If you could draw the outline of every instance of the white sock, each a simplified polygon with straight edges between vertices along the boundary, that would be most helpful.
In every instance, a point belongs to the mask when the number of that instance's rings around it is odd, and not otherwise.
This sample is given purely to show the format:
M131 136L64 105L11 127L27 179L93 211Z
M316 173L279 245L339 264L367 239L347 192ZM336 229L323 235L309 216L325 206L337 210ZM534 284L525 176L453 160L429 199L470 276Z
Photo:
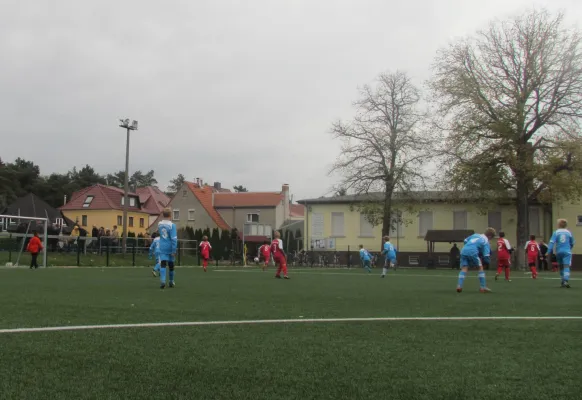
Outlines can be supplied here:
M383 271L382 275L386 275L388 271L388 269L384 267L383 270Z

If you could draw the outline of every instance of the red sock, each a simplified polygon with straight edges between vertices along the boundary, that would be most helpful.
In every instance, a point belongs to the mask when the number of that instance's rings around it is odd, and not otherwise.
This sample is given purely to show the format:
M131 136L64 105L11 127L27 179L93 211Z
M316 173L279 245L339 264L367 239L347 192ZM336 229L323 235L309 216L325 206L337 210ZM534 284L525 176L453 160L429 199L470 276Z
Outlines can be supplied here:
M530 267L530 269L532 273L532 278L534 278L534 280L537 276L537 271L535 266L531 266L533 267Z
M282 267L283 275L286 276L287 276L287 268L286 261L282 261Z
M497 271L497 275L501 275L502 271L502 267L500 266L498 266Z
M505 279L508 280L510 279L510 267L505 267Z
M208 262L205 258L203 261L203 265L204 269L206 269L208 264Z
M282 268L282 263L279 263L278 266L276 274L276 276L280 276Z

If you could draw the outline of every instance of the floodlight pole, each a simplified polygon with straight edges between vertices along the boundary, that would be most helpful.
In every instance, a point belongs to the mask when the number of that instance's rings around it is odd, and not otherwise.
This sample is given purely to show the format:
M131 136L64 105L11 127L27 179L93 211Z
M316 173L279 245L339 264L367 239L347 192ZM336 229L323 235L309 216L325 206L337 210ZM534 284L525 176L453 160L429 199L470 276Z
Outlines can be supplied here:
M119 126L126 129L126 152L125 165L124 188L123 220L122 247L122 253L126 254L127 247L128 227L128 218L129 196L128 197L129 189L129 155L130 133L131 130L137 130L137 121L133 121L130 126L129 119L121 120L119 121L121 122Z

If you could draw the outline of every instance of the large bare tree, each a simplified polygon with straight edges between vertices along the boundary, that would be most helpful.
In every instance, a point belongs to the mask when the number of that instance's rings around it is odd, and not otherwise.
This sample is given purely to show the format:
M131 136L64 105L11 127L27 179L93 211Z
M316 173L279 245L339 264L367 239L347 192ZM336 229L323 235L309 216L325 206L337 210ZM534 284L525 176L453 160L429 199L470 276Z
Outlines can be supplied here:
M516 194L514 201L517 213L517 239L519 248L526 244L529 227L528 209L534 200L550 196L579 197L582 193L581 140L579 126L582 115L582 52L580 31L564 26L563 15L533 10L524 15L502 22L494 22L475 36L459 41L440 51L434 66L434 75L428 84L432 90L432 98L442 118L437 125L446 132L447 138L444 148L447 158L444 164L445 180L454 190L467 190L482 194L492 200L500 197L511 198L510 193ZM518 252L519 260L523 260L523 252Z
M383 192L383 198L378 208L378 203L368 204L369 222L382 223L382 234L389 234L392 223L392 198L395 191L408 192L423 185L425 178L423 166L430 156L429 149L436 138L424 134L422 127L426 115L419 111L420 92L412 83L406 73L400 71L380 74L372 85L367 85L360 89L360 97L354 104L356 111L355 117L349 122L339 121L332 125L332 135L342 142L341 152L329 173L339 173L342 177L339 186L351 193L362 194L373 192Z

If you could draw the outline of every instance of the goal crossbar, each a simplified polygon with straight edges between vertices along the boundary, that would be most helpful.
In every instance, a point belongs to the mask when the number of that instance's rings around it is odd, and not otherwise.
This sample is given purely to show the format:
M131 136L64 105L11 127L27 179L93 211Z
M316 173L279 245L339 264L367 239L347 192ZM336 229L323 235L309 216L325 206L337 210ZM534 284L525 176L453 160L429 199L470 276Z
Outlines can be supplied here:
M42 232L43 240L43 252L42 250L43 256L43 267L47 267L47 254L48 248L47 250L48 238L48 227L49 219L40 217L31 217L19 215L4 215L0 214L0 220L4 221L7 220L20 220L32 222L33 221L43 222L43 234ZM26 240L26 237L23 240L23 246ZM26 236L30 236L30 232L26 235ZM20 259L20 253L18 259Z

